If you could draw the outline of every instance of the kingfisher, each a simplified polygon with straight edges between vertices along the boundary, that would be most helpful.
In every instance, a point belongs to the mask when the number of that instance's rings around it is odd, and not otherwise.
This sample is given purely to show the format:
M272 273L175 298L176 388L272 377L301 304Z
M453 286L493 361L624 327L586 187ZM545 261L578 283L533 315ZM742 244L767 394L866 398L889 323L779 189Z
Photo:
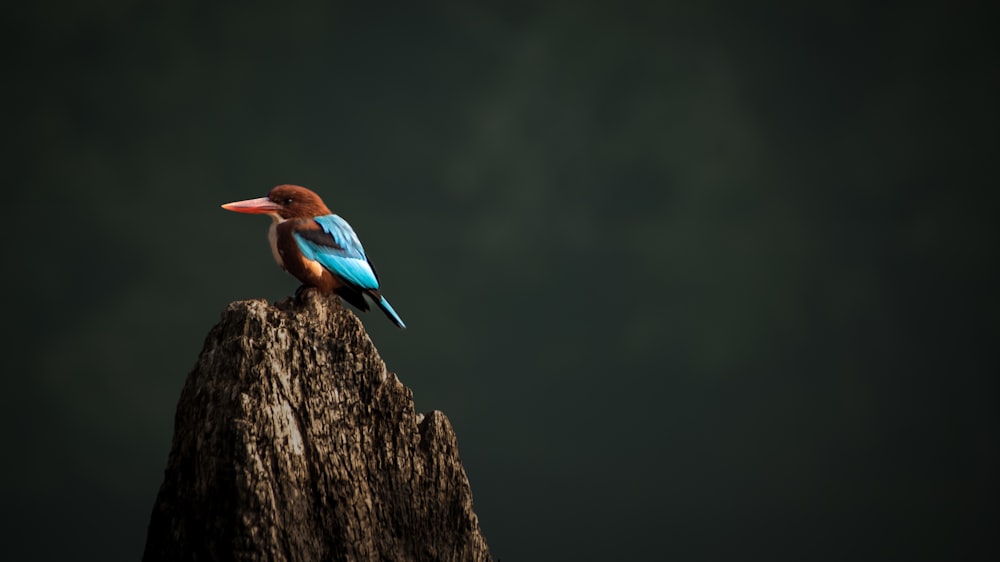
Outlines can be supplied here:
M405 324L381 293L378 276L353 228L341 217L332 213L317 194L306 188L294 185L279 185L270 190L265 197L232 202L222 205L223 209L241 213L269 215L272 219L268 237L273 256L278 265L303 283L299 290L313 286L322 293L335 293L363 312L370 309L366 296L374 302L397 327L405 329Z

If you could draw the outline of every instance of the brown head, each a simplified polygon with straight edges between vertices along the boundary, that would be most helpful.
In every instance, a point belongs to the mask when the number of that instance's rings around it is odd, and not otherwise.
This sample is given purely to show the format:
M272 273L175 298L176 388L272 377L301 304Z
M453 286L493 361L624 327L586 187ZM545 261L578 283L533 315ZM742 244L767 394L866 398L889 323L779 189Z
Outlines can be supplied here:
M233 202L222 205L224 209L236 212L252 214L267 214L278 220L284 220L298 218L310 218L330 214L331 212L318 195L310 190L300 186L290 185L280 185L270 190L266 197Z

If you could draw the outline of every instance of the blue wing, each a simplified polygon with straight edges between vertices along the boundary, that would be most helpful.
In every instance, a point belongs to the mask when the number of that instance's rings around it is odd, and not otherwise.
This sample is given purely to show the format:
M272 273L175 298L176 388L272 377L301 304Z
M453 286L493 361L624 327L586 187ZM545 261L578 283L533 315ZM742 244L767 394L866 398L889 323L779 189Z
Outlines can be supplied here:
M318 262L336 275L362 289L378 289L379 285L377 277L366 256L360 241L351 226L338 215L332 214L313 218L330 237L324 240L295 232L294 236L300 250L306 258Z

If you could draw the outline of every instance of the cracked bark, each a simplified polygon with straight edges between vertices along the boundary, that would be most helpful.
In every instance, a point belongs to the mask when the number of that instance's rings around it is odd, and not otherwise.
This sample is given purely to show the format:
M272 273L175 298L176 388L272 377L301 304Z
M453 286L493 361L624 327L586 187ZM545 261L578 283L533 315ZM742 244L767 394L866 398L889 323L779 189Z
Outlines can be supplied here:
M290 298L274 305L260 299L231 303L208 335L196 365L188 377L177 406L173 442L163 482L152 510L143 560L149 562L186 560L293 561L319 560L484 561L492 560L472 507L471 490L459 457L455 435L446 417L438 410L425 415L415 414L411 393L385 366L358 319L337 300L306 291L301 304Z

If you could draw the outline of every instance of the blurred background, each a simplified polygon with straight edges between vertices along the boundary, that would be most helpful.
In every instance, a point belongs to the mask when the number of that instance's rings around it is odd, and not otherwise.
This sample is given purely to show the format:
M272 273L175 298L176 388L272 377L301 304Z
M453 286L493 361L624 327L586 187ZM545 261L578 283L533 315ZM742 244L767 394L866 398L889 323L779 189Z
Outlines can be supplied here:
M744 2L510 2L491 7L444 1L411 8L322 2L54 2L9 5L2 21L5 201L3 384L0 403L3 559L137 561L168 453L176 399L209 330L230 300L288 297L298 283L274 265L266 241L267 219L223 212L220 203L263 195L277 183L297 183L314 189L357 229L383 280L385 293L411 328L400 332L378 313L362 316L386 363L414 393L418 411L443 410L454 424L485 537L500 560L965 560L998 555L997 267L998 47L995 12L986 3Z

